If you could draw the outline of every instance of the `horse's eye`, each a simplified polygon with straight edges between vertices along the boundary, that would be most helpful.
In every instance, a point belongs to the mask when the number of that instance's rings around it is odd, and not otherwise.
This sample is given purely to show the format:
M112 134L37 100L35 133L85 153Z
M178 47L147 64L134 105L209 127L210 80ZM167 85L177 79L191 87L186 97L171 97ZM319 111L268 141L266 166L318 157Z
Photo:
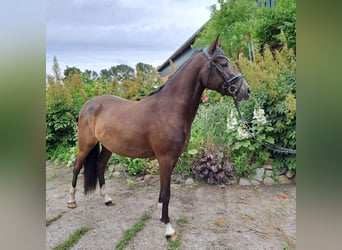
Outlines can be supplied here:
M228 62L225 62L220 64L222 68L223 67L227 67L228 66Z

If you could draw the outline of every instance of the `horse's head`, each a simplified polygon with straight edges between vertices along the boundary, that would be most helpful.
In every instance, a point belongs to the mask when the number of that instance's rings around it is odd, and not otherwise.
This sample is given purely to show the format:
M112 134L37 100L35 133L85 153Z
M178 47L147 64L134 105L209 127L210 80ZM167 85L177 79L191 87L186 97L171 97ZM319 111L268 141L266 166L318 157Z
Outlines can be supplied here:
M249 86L241 74L235 71L232 66L229 60L225 55L221 49L220 44L217 37L215 41L207 48L203 52L208 61L206 69L202 70L202 77L205 87L209 89L215 90L224 95L229 95L238 101L244 100L248 99L251 91Z

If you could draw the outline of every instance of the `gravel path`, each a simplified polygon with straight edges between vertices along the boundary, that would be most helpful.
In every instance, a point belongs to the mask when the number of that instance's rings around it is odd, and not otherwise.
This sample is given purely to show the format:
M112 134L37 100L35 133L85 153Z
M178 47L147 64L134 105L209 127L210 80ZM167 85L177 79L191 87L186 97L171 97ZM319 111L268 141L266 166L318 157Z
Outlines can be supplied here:
M243 187L236 185L224 188L203 184L195 184L191 186L173 183L171 187L171 196L169 211L172 225L181 237L181 244L180 249L229 249L233 250L282 249L296 249L296 188L295 184L276 186ZM46 220L61 215L61 217L46 228L46 249L53 249L64 241L75 231L81 227L91 227L90 231L85 234L72 249L114 249L116 244L120 241L124 231L130 228L146 213L151 214L151 219L147 220L144 228L129 243L126 249L168 249L168 244L164 236L164 226L159 220L160 213L156 205L159 193L159 176L153 176L146 181L133 179L135 184L128 185L125 177L112 178L106 182L106 188L114 203L113 206L105 206L99 194L99 188L92 194L87 196L83 195L83 175L79 177L76 196L78 207L74 209L66 208L67 194L71 184L72 172L71 168L56 167L48 162L46 172ZM286 193L286 198L281 196Z

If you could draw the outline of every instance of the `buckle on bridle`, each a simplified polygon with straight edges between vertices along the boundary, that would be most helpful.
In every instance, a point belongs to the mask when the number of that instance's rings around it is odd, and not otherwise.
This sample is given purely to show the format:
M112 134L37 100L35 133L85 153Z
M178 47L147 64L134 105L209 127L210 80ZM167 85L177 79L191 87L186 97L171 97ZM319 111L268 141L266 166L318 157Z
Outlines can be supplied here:
M223 71L213 60L214 56L210 56L208 52L208 48L206 48L202 51L209 62L208 69L207 78L206 82L208 81L211 68L214 66L217 72L223 80L224 81L222 85L221 86L221 94L225 96L226 89L228 89L228 91L232 96L234 99L238 95L242 86L242 83L238 88L235 84L233 85L234 82L244 77L241 75L243 74L239 73L237 74L230 79L229 79ZM221 56L221 57L226 57L222 55L218 55L214 58Z
M236 85L230 85L229 87L228 85L228 90L230 94L235 95L236 91L237 93L237 89Z
M224 79L224 82L221 87L221 94L223 94L227 91L225 90L228 89L228 91L232 96L234 99L238 95L242 86L242 84L238 87L233 83L235 82L243 77L241 73L238 73L238 74L231 78L232 79L228 79L225 77L220 76Z

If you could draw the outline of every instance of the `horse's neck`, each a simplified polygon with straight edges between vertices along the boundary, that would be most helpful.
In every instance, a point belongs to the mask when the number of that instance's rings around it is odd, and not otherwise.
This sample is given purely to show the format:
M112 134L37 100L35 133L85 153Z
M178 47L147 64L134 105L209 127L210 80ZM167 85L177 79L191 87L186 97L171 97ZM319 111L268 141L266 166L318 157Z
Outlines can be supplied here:
M202 65L194 60L183 66L178 73L177 71L174 76L170 79L167 87L164 91L164 95L168 95L170 97L165 99L172 100L172 107L178 110L180 115L183 115L192 122L195 116L198 109L202 94L204 90L204 86L200 82L199 78L200 72Z

